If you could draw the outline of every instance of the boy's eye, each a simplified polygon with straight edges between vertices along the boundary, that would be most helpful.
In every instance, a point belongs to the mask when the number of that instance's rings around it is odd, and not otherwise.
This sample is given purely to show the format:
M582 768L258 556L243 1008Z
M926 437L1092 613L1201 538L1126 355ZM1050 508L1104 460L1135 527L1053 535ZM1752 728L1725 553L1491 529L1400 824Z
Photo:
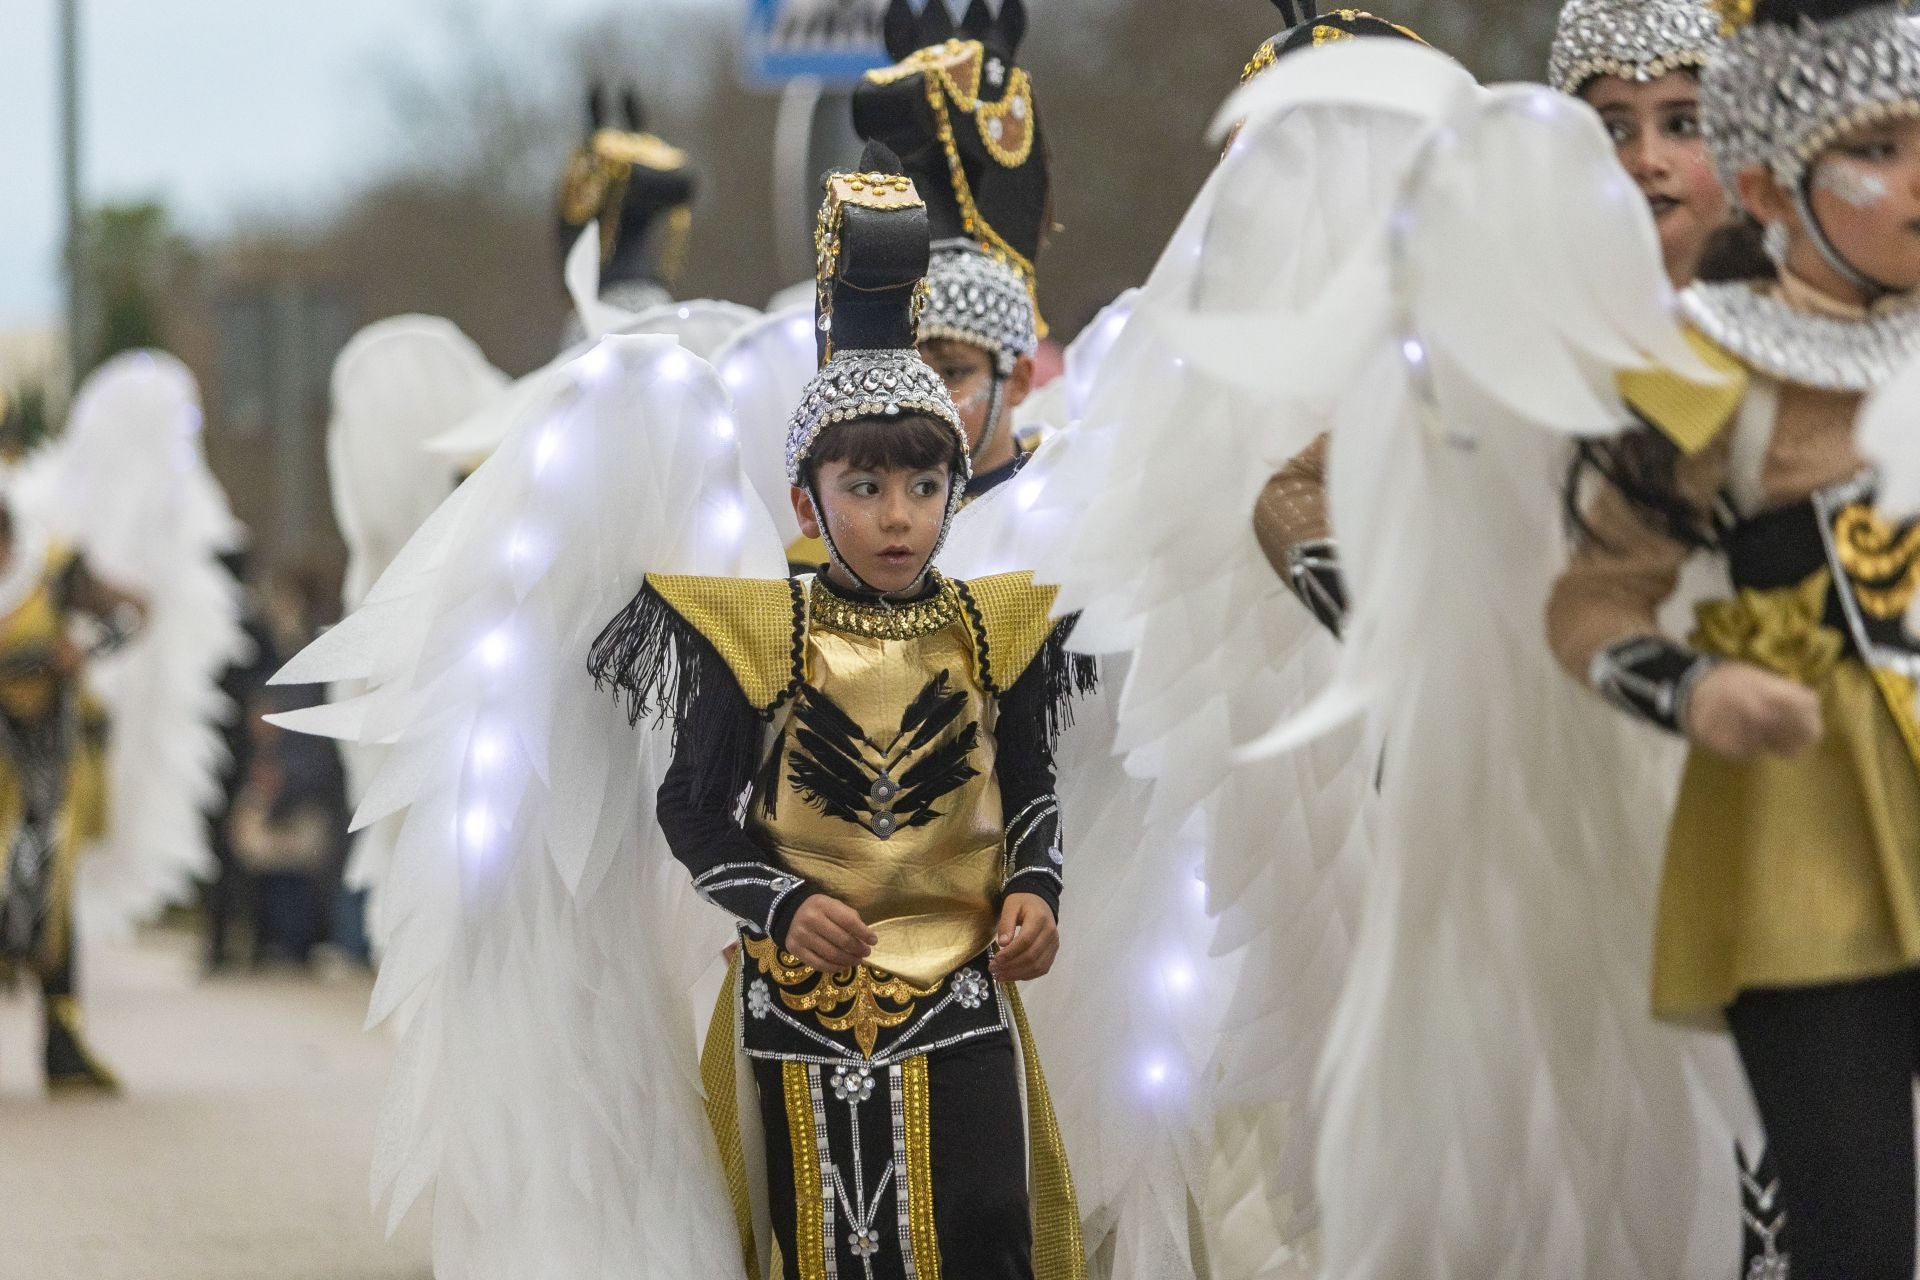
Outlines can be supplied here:
M1632 125L1626 120L1615 118L1605 121L1605 126L1611 142L1617 147L1628 145L1633 140L1634 132Z
M939 483L930 479L922 479L914 483L913 492L919 497L931 497L940 492L941 487Z
M856 496L867 497L875 496L879 490L876 482L869 480L856 481L849 487L849 491Z

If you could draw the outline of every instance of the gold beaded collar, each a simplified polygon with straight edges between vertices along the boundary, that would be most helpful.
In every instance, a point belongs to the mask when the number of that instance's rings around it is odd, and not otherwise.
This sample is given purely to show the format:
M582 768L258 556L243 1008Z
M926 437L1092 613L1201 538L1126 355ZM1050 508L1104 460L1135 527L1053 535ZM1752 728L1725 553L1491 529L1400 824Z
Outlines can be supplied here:
M809 615L813 624L848 635L887 640L907 640L933 634L950 626L962 617L958 594L951 582L934 571L938 587L934 594L921 601L893 606L850 600L836 594L816 580L809 593Z

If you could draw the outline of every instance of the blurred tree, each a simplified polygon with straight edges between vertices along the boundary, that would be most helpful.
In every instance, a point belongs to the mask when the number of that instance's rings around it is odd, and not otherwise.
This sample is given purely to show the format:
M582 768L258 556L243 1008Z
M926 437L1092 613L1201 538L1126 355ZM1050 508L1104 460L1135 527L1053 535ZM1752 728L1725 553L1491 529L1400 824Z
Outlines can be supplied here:
M102 205L89 213L85 225L84 271L81 302L88 344L76 363L83 374L126 350L166 346L169 299L175 287L191 269L192 253L186 240L172 231L166 209L156 201Z
M17 460L48 439L55 432L49 415L47 387L39 381L27 381L8 391L0 391L0 460Z

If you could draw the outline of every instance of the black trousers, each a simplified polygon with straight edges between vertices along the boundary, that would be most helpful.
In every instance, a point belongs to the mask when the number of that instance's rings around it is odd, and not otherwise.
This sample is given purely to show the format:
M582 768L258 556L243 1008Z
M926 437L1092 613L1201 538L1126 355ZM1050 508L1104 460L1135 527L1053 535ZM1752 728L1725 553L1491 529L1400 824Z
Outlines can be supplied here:
M1764 1125L1768 1146L1779 1172L1794 1280L1913 1280L1915 1261L1915 1124L1912 1083L1920 1066L1920 970L1890 976L1815 987L1744 991L1728 1009L1729 1022Z
M765 1136L770 1212L788 1280L819 1272L804 1270L799 1227L805 1214L820 1225L839 1280L905 1280L909 1239L902 1202L903 1167L914 1160L913 1109L895 1069L875 1067L864 1079L857 1068L814 1066L807 1084L790 1080L782 1061L753 1061ZM1017 1058L1010 1037L999 1033L940 1050L926 1057L927 1164L930 1174L933 1226L943 1280L1032 1280L1032 1228L1026 1173L1027 1154ZM812 1131L817 1142L813 1160L796 1162L793 1135ZM815 1113L796 1126L788 1112L789 1083L795 1103ZM795 1168L804 1169L812 1184L798 1187Z

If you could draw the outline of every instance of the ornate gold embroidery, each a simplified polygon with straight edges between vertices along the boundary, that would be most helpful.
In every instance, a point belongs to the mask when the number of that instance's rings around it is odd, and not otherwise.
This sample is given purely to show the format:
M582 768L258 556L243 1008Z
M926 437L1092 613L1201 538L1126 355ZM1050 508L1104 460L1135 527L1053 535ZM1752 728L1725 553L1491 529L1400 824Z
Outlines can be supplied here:
M1795 587L1769 591L1742 589L1734 599L1705 602L1696 608L1697 625L1689 643L1704 652L1751 663L1813 687L1823 682L1840 658L1845 644L1842 635L1822 622L1831 581L1828 570L1820 570Z
M935 633L953 624L961 615L958 596L951 584L935 573L940 588L934 595L920 602L889 607L847 600L816 584L810 591L809 614L814 624L846 634L878 639L907 640Z
M816 325L828 335L825 359L831 359L833 351L831 340L832 288L837 275L840 233L844 208L849 205L879 210L892 210L921 207L924 203L910 179L901 175L881 173L834 174L828 182L827 191L816 221ZM916 293L914 312L917 321L921 301Z
M927 1058L923 1055L908 1059L902 1064L901 1082L907 1164L907 1186L909 1238L912 1249L915 1275L921 1280L941 1280L939 1249L934 1217L934 1199L931 1170L930 1093Z
M894 66L867 73L870 81L889 84L921 74L940 143L947 158L951 185L962 216L963 230L1022 277L1034 305L1036 332L1043 339L1050 331L1038 308L1035 266L987 222L976 205L953 132L949 102L973 117L992 159L1011 169L1028 161L1036 134L1030 81L1023 69L1015 68L1010 75L1008 91L998 103L983 104L978 97L984 47L978 42L954 41L917 51Z
M1260 46L1245 66L1241 75L1240 84L1245 84L1274 64L1277 59L1276 41L1268 41Z
M1920 587L1920 523L1898 530L1867 505L1855 503L1843 508L1835 518L1834 537L1837 556L1852 582L1855 596L1865 612L1883 621L1903 615Z
M721 1164L735 1218L745 1277L756 1280L763 1275L757 1260L757 1246L744 1149L739 1128L735 1044L735 1030L739 1015L735 1001L740 965L730 965L710 1022L701 1057L701 1074L707 1114L720 1155Z
M1353 39L1353 33L1342 28L1327 26L1318 26L1314 32L1312 42L1313 47L1320 47L1334 42Z
M1751 22L1756 8L1756 0L1713 0L1713 6L1721 18L1721 35L1730 36Z
M898 1027L915 1014L915 1000L933 995L942 983L920 988L894 975L861 964L845 974L821 975L778 947L771 939L747 939L744 945L748 954L780 989L781 1002L794 1012L813 1012L822 1028L837 1032L851 1031L863 1055L871 1058L880 1030Z
M634 166L665 174L685 167L687 155L654 135L602 128L570 156L563 180L561 202L562 216L567 225L580 227L599 217L603 262L611 255L618 235L618 219L607 215L624 201Z
M801 1280L825 1280L826 1245L824 1215L820 1193L822 1174L814 1122L814 1112L807 1063L788 1060L782 1064L783 1093L793 1164L796 1217L795 1232L796 1264Z

